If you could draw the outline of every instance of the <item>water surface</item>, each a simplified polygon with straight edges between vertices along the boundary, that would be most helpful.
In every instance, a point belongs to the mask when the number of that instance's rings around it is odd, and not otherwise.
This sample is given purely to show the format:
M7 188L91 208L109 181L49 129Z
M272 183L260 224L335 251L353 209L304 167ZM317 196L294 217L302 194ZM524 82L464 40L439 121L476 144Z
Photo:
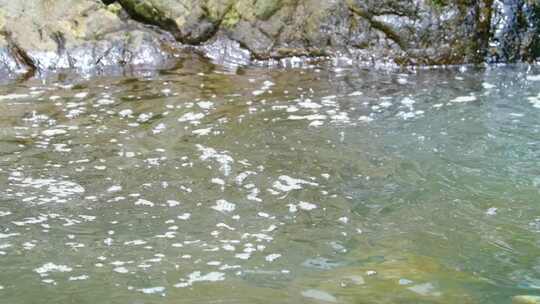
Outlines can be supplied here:
M395 72L321 66L283 69L244 68L232 71L190 59L176 69L155 74L84 79L60 77L1 85L0 90L0 303L495 303L510 303L514 295L540 295L540 75L538 68L520 66Z

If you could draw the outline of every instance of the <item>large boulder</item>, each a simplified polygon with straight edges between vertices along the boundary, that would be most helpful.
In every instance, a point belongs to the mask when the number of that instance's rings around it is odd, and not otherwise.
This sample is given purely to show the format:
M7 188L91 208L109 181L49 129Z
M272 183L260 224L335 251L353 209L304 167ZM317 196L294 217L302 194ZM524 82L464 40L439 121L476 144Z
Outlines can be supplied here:
M105 5L102 1L82 0L32 0L18 1L0 0L0 72L7 73L44 71L75 68L85 70L93 70L109 66L159 64L163 63L174 55L171 51L176 42L170 34L163 32L159 33L139 23L123 17L124 11L118 4Z

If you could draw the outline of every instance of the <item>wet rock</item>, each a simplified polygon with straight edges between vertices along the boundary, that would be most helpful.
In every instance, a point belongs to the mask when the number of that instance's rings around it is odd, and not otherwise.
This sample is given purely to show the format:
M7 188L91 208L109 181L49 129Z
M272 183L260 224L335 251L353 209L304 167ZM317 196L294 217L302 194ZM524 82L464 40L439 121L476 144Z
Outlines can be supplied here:
M337 299L332 295L326 292L319 290L314 289L310 289L302 292L302 296L325 302L336 303Z
M301 264L305 267L327 270L335 268L343 265L343 263L338 261L336 261L321 257L316 257L318 258L312 258L305 261Z
M93 70L111 66L140 65L148 64L158 65L173 57L176 42L169 34L156 31L124 17L122 8L116 4L107 6L100 1L85 0L81 1L72 0L46 1L33 0L25 1L14 1L0 0L0 69L4 74L25 71L31 73L50 70L69 69Z
M347 0L335 1L295 0L240 1L154 0L118 0L133 18L169 30L180 42L192 44L213 43L218 34L238 43L256 59L272 59L294 56L336 56L345 55L357 61L370 62L387 62L395 64L450 64L482 61L489 41L492 0L472 1L434 1L430 0L372 1Z
M423 283L425 284L420 284L409 287L407 289L420 295L425 296L433 296L437 297L441 295L441 293L430 283Z
M539 1L517 0L342 0L330 1L308 0L105 0L14 1L0 0L0 70L4 74L65 69L103 69L110 66L150 65L158 67L177 56L182 45L197 49L220 64L247 64L255 62L283 62L285 58L304 57L333 57L338 62L390 65L437 65L490 62L533 61L540 57L540 5Z
M359 275L349 275L351 276L346 276L341 279L340 285L341 287L345 287L353 285L364 285L365 283L365 281L363 277Z
M521 60L530 62L536 60L540 55L540 2L536 1L518 0L495 0L493 4L492 29L492 35L490 41L489 60L495 62L515 62Z

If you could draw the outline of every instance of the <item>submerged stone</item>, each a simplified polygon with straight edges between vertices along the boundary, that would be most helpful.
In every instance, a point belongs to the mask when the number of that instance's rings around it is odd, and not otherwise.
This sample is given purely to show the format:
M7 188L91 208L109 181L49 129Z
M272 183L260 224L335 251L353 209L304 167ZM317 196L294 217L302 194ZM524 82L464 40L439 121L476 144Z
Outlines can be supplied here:
M420 284L409 287L407 289L420 295L425 296L435 296L437 297L441 295L441 294L435 287L432 283L422 283L424 284Z
M512 299L512 304L540 304L540 296L528 295L517 295L519 296L514 296Z
M337 299L332 295L324 291L314 289L310 289L302 292L302 295L305 297L315 299L321 301L335 303L337 302Z
M338 267L344 264L341 262L336 261L321 257L317 257L319 258L315 258L309 259L307 260L302 263L303 266L311 268L326 269L330 269Z

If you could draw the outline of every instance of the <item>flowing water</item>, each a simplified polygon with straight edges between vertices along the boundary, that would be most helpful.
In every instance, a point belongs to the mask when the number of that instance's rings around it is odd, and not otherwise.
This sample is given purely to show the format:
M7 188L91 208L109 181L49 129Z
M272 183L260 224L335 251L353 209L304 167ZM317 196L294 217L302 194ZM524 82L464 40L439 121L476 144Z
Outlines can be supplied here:
M462 303L510 303L515 295L540 295L540 75L538 67L516 66L395 72L321 66L283 69L243 68L232 71L193 59L185 61L182 66L155 74L81 79L65 76L7 84L0 87L0 303Z

